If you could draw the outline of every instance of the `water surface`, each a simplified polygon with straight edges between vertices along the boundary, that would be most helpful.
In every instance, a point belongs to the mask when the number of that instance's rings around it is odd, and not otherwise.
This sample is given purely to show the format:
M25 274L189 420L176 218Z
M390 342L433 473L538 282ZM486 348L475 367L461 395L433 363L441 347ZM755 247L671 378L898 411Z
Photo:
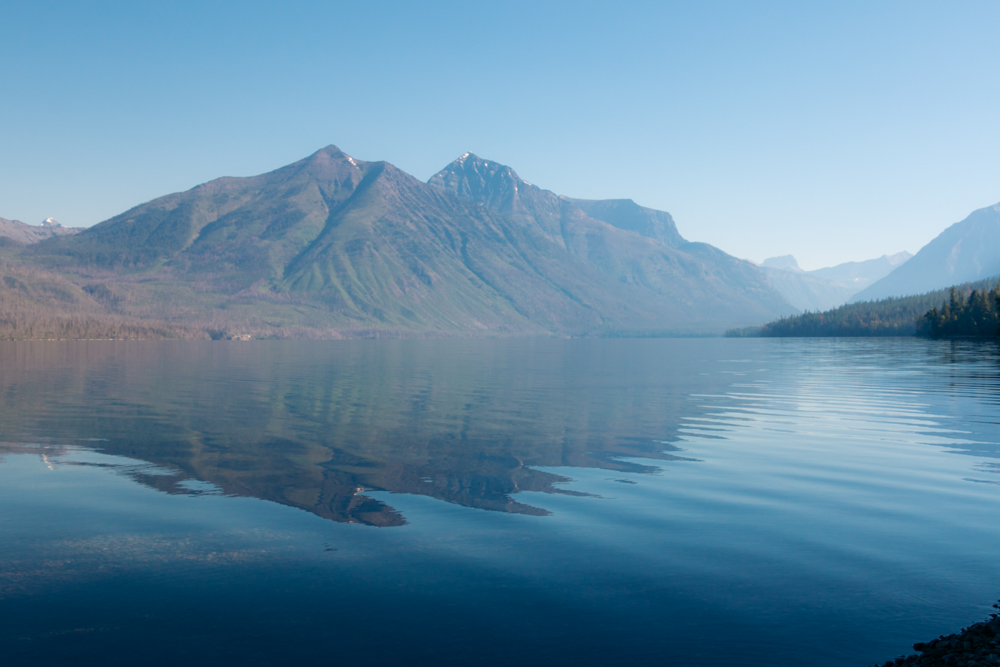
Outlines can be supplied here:
M1000 592L995 562L1000 544L1000 354L996 345L908 340L720 340L606 340L67 343L0 343L0 650L16 664L480 664L865 665L901 654L911 643L957 629L985 615Z

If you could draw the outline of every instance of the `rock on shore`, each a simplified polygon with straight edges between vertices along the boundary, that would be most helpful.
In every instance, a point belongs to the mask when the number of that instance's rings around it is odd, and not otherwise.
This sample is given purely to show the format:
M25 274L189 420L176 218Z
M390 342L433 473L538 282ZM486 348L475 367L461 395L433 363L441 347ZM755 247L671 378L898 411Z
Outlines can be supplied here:
M926 642L915 643L913 647L920 655L915 654L878 664L873 667L892 667L900 665L964 667L975 667L1000 666L1000 619L997 614L991 614L988 620L974 624L958 633L942 637ZM993 606L1000 610L1000 605Z

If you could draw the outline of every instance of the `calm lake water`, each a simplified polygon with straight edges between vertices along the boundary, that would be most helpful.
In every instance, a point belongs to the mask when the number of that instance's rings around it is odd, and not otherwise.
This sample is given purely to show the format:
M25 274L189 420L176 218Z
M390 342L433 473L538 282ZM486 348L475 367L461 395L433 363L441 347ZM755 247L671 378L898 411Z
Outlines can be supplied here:
M1000 349L994 344L908 340L703 340L593 340L66 343L0 343L0 661L5 665L592 665L868 665L907 652L912 643L956 630L985 616L1000 593Z

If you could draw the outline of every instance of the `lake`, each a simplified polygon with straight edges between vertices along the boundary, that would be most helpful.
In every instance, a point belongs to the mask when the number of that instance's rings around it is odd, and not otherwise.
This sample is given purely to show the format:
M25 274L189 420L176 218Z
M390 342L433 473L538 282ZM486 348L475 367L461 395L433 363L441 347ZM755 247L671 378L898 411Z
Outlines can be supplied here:
M869 665L909 652L910 645L983 619L1000 594L1000 349L996 344L892 339L515 340L0 343L0 649L3 665L493 665Z

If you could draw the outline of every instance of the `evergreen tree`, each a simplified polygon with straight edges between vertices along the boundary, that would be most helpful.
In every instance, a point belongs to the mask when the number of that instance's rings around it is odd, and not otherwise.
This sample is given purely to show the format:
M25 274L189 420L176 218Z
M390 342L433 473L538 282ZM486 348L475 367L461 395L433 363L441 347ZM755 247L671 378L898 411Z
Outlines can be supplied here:
M948 300L939 308L932 308L926 313L917 333L934 338L953 337L994 337L1000 335L1000 284L988 290L984 287L980 289L973 288L966 290L951 288Z

